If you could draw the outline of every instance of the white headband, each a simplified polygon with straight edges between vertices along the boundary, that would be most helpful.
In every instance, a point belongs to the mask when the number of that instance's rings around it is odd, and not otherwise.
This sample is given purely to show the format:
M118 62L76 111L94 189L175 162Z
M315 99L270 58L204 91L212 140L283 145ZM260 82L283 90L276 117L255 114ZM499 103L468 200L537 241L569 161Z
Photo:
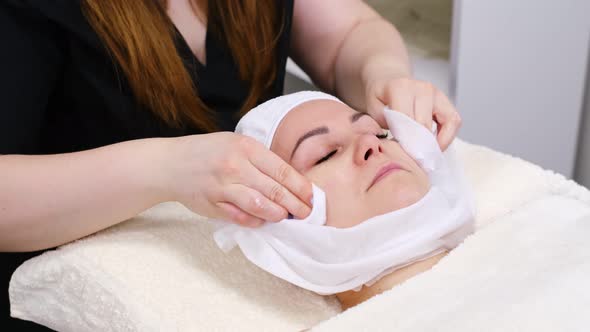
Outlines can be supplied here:
M315 100L331 100L341 102L339 99L331 95L317 91L302 91L296 93L280 96L261 104L248 112L238 123L234 132L251 137L262 143L268 148L270 148L276 130L283 118L292 110L303 103Z

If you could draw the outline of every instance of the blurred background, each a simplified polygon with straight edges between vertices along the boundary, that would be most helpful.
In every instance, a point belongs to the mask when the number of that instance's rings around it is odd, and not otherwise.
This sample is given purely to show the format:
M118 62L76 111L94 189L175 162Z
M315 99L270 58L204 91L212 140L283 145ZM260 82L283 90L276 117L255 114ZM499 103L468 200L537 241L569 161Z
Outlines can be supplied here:
M367 0L366 2L397 27L407 44L416 78L430 81L452 98L464 121L459 137L469 142L483 145L521 158L562 174L590 188L590 0L584 0L391 0ZM308 76L292 62L287 65L288 74L285 84L285 93L314 88Z

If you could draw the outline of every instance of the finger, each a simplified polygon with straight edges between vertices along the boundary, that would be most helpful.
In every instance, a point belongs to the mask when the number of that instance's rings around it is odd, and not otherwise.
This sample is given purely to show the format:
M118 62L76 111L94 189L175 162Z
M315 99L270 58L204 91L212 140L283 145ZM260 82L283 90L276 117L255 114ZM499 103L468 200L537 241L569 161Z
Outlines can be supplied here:
M282 207L272 201L256 190L243 184L231 184L224 189L222 200L224 202L228 202L250 215L261 219L265 221L270 221L275 222L287 218L287 211Z
M443 152L450 145L456 136L462 122L460 115L452 104L444 94L440 92L436 93L434 115L435 119L438 124L438 129L437 140Z
M304 204L292 193L280 184L265 174L261 173L259 170L252 166L246 172L246 178L250 180L244 183L244 184L266 196L267 198L276 203L297 218L302 219L308 216L311 212L311 208L305 204Z
M410 90L409 85L411 83L397 83L389 88L389 99L388 104L392 110L398 111L403 113L410 117L410 118L415 119L414 108L414 93Z
M432 122L433 116L434 98L435 96L434 91L434 87L429 83L423 82L418 83L414 103L415 121L423 125L430 131L432 131Z
M276 182L281 185L300 201L294 206L285 206L291 213L301 218L302 205L310 207L313 195L311 182L274 153L267 149L262 145L258 145L249 156L249 160L254 167L271 178Z
M250 227L256 227L261 226L264 222L264 220L253 216L243 211L234 205L230 203L224 202L219 202L216 204L220 211L220 219L227 220L243 226Z
M452 142L454 139L456 135L456 130L452 127L448 125L443 124L440 128L437 135L437 141L442 151L445 151Z
M376 93L371 92L367 94L367 99L366 103L367 107L367 113L383 128L387 128L387 124L385 120L384 111L386 104L382 102L381 97Z

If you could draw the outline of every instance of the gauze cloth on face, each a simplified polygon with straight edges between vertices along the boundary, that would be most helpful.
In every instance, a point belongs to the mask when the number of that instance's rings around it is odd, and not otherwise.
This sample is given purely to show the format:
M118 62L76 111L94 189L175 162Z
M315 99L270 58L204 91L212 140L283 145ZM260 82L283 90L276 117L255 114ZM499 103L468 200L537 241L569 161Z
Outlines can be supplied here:
M326 225L326 196L318 186L313 187L313 208L309 216L302 220L285 219L277 223L268 222L258 228L249 228L218 220L220 228L213 234L217 244L225 253L238 245L246 258L267 272L301 287L323 295L332 294L354 289L358 290L363 285L370 285L383 276L397 269L455 247L468 235L473 232L474 212L470 194L464 185L462 173L454 159L452 146L443 154L440 150L433 134L400 112L385 110L385 116L393 137L397 139L406 152L415 159L427 173L432 186L423 198L408 207L371 218L349 228L337 228ZM255 132L254 138L265 141L272 130L270 142L264 144L270 146L277 124L273 122L267 131L250 131L246 128L238 126L242 133ZM268 113L281 112L282 116L276 121L280 121L288 111L267 108ZM253 116L265 117L264 111ZM264 119L250 123L264 123Z

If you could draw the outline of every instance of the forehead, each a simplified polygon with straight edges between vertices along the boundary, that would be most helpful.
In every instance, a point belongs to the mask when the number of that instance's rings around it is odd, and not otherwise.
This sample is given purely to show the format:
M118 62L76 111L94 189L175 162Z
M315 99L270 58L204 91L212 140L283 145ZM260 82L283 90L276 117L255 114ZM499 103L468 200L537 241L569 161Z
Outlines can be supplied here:
M276 153L284 159L289 152L300 138L311 130L322 128L328 128L349 127L351 122L351 116L357 113L357 112L345 104L331 100L315 100L300 105L288 113L278 126L273 138L271 146L271 150Z
M355 111L343 103L331 100L313 100L299 105L287 114L280 124L278 129L281 129L281 127L290 129L295 128L308 129L314 125L320 123L324 125L335 120L338 121L347 120Z
M356 112L343 103L331 100L314 100L302 104L293 109L285 116L277 128L271 146L271 150L277 153L287 149L305 132L315 128L345 121L349 121L350 115Z

